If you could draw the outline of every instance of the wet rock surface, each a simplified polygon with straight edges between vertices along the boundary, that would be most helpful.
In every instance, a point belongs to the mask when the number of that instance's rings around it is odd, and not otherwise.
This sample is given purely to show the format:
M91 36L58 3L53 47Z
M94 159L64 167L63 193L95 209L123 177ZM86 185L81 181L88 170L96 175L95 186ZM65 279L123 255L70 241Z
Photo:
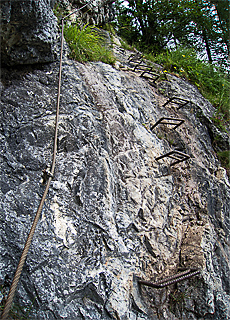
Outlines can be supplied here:
M184 81L171 77L168 82L163 81L155 88L131 71L121 71L100 62L81 64L64 58L63 69L57 162L54 178L37 227L21 278L15 300L21 306L32 305L30 317L34 319L120 319L124 320L171 319L227 319L230 315L229 302L229 213L230 185L225 172L216 157L208 129L196 114L199 107L208 120L215 111L194 87ZM27 68L3 69L1 89L1 171L1 209L0 280L6 291L12 279L44 188L40 181L42 170L51 164L57 87L58 63ZM156 289L138 285L137 278L154 282L177 273L180 268L197 268L202 271L199 275L162 289ZM177 87L177 94L191 100L194 104L177 110L177 106L171 104L161 107L167 100L167 93ZM159 156L175 148L189 155L190 159L170 167L170 159L154 160ZM163 116L178 117L186 121L174 131L168 125L160 125L151 132L149 126ZM167 88L171 89L163 95L159 92Z

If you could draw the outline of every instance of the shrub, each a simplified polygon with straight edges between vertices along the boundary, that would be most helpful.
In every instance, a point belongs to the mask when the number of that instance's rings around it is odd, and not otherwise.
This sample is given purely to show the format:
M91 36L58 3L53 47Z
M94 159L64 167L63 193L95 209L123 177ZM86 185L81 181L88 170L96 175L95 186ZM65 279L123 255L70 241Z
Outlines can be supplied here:
M58 25L61 26L61 18L65 16L70 13L68 9L67 10L67 6L64 2L62 3L58 3L56 2L54 6L53 11L54 15L56 16L58 21Z
M133 47L126 42L125 40L121 39L120 43L121 41L121 47L126 50L130 51L134 51L134 47Z

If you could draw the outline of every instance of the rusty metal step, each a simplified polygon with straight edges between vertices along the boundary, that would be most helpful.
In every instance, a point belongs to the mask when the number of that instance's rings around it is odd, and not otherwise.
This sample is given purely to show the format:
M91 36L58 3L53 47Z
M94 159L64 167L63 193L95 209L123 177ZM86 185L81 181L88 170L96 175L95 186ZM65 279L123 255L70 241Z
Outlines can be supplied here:
M166 105L170 103L177 104L179 107L176 109L178 110L190 103L190 101L185 99L174 96L175 97L172 97L165 103L160 107L165 107Z
M170 158L175 160L177 160L173 162L169 165L172 166L181 162L189 159L190 157L190 156L182 152L176 150L172 150L174 151L171 151L163 155L156 158L155 160L157 161L164 158Z
M183 119L167 117L163 117L159 119L155 124L150 127L150 129L151 131L159 125L161 124L165 124L175 126L172 129L174 130L180 126L181 124L185 122L185 120Z

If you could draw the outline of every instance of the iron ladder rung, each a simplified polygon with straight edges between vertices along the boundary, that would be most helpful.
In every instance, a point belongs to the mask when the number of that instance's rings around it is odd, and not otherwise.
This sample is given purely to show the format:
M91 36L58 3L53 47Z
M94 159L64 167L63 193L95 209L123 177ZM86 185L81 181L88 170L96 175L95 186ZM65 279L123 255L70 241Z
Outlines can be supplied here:
M162 124L174 125L176 127L172 128L175 130L178 127L183 123L184 123L185 120L184 119L164 117L163 117L159 119L155 124L151 126L150 130L152 131L157 125ZM168 121L176 121L176 123L170 122ZM163 122L163 121L167 121L168 122Z
M178 110L185 106L189 103L190 103L190 101L182 98L176 97L171 97L168 101L161 106L161 107L165 107L167 104L172 103L177 104L179 107L176 109Z
M174 151L171 151L163 155L156 158L155 160L157 161L167 157L175 160L177 160L169 165L172 166L181 162L189 159L190 157L190 156L182 152L176 150L172 150Z

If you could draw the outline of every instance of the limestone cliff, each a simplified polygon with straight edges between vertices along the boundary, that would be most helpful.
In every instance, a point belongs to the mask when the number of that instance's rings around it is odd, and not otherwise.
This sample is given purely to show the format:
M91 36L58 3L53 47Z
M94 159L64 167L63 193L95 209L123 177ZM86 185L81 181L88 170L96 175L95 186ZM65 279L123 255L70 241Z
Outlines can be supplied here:
M114 14L114 10L110 0L85 1L67 0L28 0L24 1L10 0L1 0L0 15L0 35L1 61L2 65L12 66L15 65L53 62L59 57L60 36L58 30L57 19L52 10L55 4L62 9L64 15L68 10L73 11L81 7L85 6L83 10L79 10L74 16L76 20L78 16L84 23L99 24L105 23L112 20Z
M29 319L120 319L124 320L175 319L230 319L229 276L229 212L230 186L225 169L221 167L213 148L215 130L210 119L214 111L212 105L202 97L198 90L187 82L172 76L161 80L154 86L126 67L122 70L100 62L81 64L64 57L63 69L57 164L49 193L23 271L14 304L30 308ZM57 89L58 61L48 64L2 69L1 94L1 158L0 265L1 297L8 290L44 188L40 182L41 172L51 163ZM138 279L154 282L177 273L181 268L194 268L202 271L199 275L161 289L150 288L138 284ZM172 150L176 150L187 154L190 158L170 167L173 160L166 157L156 162L156 158ZM174 131L170 125L161 124L152 130L149 129L162 117L174 117L185 121ZM178 106L172 103L164 104L175 95L191 102L178 110ZM124 67L127 60L128 52L122 52ZM224 136L222 143L227 143Z

